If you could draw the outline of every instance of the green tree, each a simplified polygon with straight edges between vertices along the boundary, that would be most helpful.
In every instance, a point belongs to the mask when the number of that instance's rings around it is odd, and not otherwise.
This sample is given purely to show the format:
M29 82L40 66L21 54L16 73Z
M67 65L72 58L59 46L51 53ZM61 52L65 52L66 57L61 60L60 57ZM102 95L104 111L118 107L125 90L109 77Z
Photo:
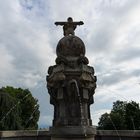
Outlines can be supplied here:
M125 121L127 125L128 130L129 129L136 129L140 130L140 109L139 104L133 101L129 103L126 105L126 108Z
M113 107L110 113L105 113L100 117L98 125L98 129L111 130L117 129L118 130L132 130L136 129L139 130L140 128L140 109L139 104L133 101L129 102L123 101L117 101L113 103Z
M2 110L0 110L0 122L4 122L2 123L0 123L0 127L3 124L4 124L5 128L1 127L0 128L2 130L8 130L31 129L36 129L38 128L38 124L37 124L39 117L40 113L39 109L38 100L34 98L29 90L27 89L16 88L7 86L8 87L2 87L0 90L0 98L4 98L3 97L4 94L6 99L4 103L3 100L0 100L1 107L0 107ZM14 121L18 124L16 128L15 126L8 127L7 123L8 123L7 119L12 119L12 121ZM11 117L12 113L14 116L15 117ZM3 109L3 113L1 116L1 113ZM5 121L1 120L5 118ZM7 105L7 107L4 106ZM11 104L9 103L12 102Z
M22 129L21 122L21 120L19 116L20 113L20 109L18 105L16 106L15 107L16 101L16 100L8 94L6 93L0 92L0 130L12 130L14 128L15 130L20 129Z
M104 113L100 119L99 123L97 124L99 125L98 128L99 129L104 129L104 130L108 129L112 129L113 128L112 124L110 120L110 115L108 113Z

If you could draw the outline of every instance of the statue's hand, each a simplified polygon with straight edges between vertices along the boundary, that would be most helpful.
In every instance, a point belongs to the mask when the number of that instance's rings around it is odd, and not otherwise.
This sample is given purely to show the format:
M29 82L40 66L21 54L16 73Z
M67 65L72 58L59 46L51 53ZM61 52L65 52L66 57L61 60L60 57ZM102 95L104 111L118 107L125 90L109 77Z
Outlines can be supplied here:
M84 24L83 21L78 22L81 24L79 25L83 25Z

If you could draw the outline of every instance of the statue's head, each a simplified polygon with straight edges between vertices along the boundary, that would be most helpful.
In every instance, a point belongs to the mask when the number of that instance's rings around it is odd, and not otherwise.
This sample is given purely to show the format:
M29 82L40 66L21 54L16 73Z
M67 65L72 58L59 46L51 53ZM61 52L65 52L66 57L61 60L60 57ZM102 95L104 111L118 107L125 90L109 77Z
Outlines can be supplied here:
M73 22L73 20L70 16L67 20L69 22Z

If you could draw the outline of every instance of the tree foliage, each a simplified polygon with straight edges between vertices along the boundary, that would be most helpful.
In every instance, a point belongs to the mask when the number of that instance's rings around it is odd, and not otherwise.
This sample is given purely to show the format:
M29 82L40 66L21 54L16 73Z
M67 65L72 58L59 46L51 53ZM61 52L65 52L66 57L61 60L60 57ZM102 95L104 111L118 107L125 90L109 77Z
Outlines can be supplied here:
M8 87L2 87L0 90L0 130L12 130L31 129L36 129L38 128L38 124L37 124L39 117L40 113L39 109L38 100L34 98L29 90L27 89L16 88L7 86Z
M129 102L123 101L117 101L113 103L113 107L110 113L105 113L100 117L98 125L98 129L111 130L115 130L113 129L120 130L136 130L134 129L140 130L140 109L139 104L133 101Z

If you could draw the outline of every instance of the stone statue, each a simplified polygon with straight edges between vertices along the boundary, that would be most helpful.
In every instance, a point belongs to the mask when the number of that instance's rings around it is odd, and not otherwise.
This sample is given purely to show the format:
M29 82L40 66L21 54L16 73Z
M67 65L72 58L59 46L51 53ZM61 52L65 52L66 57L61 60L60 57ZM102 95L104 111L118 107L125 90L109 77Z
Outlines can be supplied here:
M78 22L73 22L73 20L70 16L66 22L55 22L56 25L62 25L64 32L64 38L60 39L57 45L56 52L57 56L55 65L49 67L48 72L47 79L47 84L48 92L50 96L50 102L54 107L54 113L53 126L50 128L51 140L69 140L69 136L73 140L94 140L93 135L94 137L95 131L92 126L92 122L90 112L90 105L94 103L94 99L93 96L95 92L96 86L96 76L94 76L94 68L88 65L89 62L87 57L85 55L85 46L83 41L79 37L75 36L74 31L77 25L82 25L83 23L82 21Z
M76 29L77 25L83 25L84 24L83 21L75 22L73 22L73 20L70 16L67 20L67 22L55 22L55 25L59 25L63 26L64 36L71 35L75 35L74 30Z

